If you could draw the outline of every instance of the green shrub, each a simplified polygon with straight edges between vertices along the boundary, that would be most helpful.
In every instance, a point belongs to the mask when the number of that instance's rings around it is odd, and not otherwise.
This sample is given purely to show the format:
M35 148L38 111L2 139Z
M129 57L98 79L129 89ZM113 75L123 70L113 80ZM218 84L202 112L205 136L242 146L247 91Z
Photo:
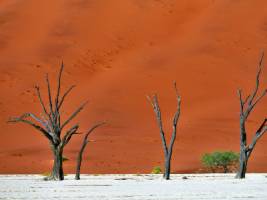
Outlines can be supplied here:
M224 172L225 173L229 172L231 167L235 166L238 162L239 158L239 154L231 151L226 151L228 152L219 152L207 153L203 155L201 160L203 165L206 167L208 167L213 172L214 172L218 169L222 168Z
M154 167L151 173L154 174L158 174L162 173L162 171L160 167L159 166L155 166L157 167Z

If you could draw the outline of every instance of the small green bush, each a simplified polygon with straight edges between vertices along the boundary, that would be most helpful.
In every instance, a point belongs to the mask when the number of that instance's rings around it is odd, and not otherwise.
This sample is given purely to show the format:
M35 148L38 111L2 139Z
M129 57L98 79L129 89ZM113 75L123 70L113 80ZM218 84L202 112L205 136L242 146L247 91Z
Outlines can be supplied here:
M162 171L160 167L161 166L157 166L155 167L154 167L151 173L154 174L158 174L162 173Z
M229 172L231 167L236 165L238 162L239 158L239 154L231 151L227 151L225 152L219 152L207 153L203 155L201 160L203 165L206 167L208 167L213 172L214 172L218 169L222 168L224 173L225 173Z

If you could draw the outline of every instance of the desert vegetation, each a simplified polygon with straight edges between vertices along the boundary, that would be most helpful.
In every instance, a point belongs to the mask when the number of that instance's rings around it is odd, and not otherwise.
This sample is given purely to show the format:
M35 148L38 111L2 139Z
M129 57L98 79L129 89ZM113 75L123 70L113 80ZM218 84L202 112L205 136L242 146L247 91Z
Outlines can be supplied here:
M157 166L153 167L153 168L151 172L153 174L158 174L162 173L161 167L160 166Z
M217 152L210 153L206 153L203 155L201 160L203 165L209 169L213 172L218 172L222 169L224 173L232 172L231 171L232 168L236 169L236 166L239 160L239 154L231 151L215 151Z

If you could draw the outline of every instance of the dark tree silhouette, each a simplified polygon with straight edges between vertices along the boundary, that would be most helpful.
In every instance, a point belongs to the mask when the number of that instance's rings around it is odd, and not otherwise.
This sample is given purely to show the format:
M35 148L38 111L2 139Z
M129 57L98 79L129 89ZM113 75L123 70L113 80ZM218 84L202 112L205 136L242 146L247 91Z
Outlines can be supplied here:
M267 119L265 118L255 133L251 143L248 146L247 141L246 122L251 112L255 107L258 102L265 96L267 91L266 88L259 96L258 93L260 81L260 77L262 70L262 66L264 55L264 53L262 53L259 64L259 68L256 77L256 85L254 89L251 94L250 94L244 99L243 100L242 94L242 90L240 89L239 88L238 93L240 104L240 153L239 166L239 170L236 176L236 178L241 178L239 179L245 178L245 176L247 169L248 160L257 142L266 131L267 129Z
M41 115L37 117L34 113L26 113L19 117L11 118L8 122L14 123L21 122L29 125L41 132L42 135L46 137L49 141L54 157L54 162L51 174L47 179L50 180L63 180L64 176L62 162L62 157L64 148L68 143L73 135L78 133L77 131L79 127L78 123L66 130L64 130L65 134L62 136L63 129L71 122L84 107L86 103L83 104L79 107L62 123L61 120L61 114L62 106L65 100L68 95L72 90L74 86L69 87L61 97L61 82L62 74L64 67L63 61L58 76L58 82L57 89L54 101L53 102L52 95L48 73L46 76L46 80L48 96L48 106L46 106L43 100L39 86L34 86L40 103L43 111Z
M90 129L89 130L85 135L79 152L78 154L77 161L76 170L76 174L75 178L76 180L80 180L80 171L82 160L83 153L86 147L86 146L88 143L89 142L88 137L95 129L105 124L105 122L100 122L102 123L99 123L95 125Z
M157 93L151 97L147 96L147 97L153 108L155 113L158 126L159 126L161 139L162 141L164 153L165 162L164 177L167 180L171 179L170 178L171 166L171 162L173 147L176 137L176 133L177 125L180 114L181 98L178 93L175 81L174 84L174 88L176 93L176 97L177 105L176 111L173 118L173 127L172 134L170 142L169 147L168 147L166 142L165 135L163 128L161 113L158 101Z

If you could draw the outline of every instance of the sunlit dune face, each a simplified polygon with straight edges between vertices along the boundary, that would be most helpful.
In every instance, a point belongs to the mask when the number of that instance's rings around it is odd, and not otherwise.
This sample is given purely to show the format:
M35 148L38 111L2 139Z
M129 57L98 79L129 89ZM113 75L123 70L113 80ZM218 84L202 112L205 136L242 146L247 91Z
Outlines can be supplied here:
M91 135L84 157L81 173L150 173L155 166L163 166L163 152L160 137L153 110L145 97L157 92L165 130L168 143L171 133L171 126L176 104L175 93L172 82L176 80L178 92L181 96L181 114L177 129L177 137L173 153L172 172L192 172L201 171L201 157L204 153L219 150L239 151L239 104L236 90L241 87L246 95L254 86L256 69L260 51L266 49L267 39L266 25L267 19L267 2L263 0L231 1L196 0L186 1L128 0L92 1L72 0L66 1L58 0L36 1L27 1L0 1L0 82L1 94L0 103L0 162L0 173L42 173L49 170L54 162L48 141L41 134L30 127L22 124L12 125L5 123L10 116L17 116L30 111L39 115L42 111L32 86L39 84L42 92L46 99L45 74L49 73L53 89L56 85L56 75L63 59L65 66L62 83L63 91L73 84L77 86L63 105L63 120L82 102L89 100L88 105L72 123L79 123L81 132L85 133L94 122L107 121L107 125L97 130ZM249 171L260 172L267 170L266 147L267 137L263 137L257 145L249 164ZM66 173L74 172L77 154L84 135L75 135L64 151L64 155L70 159L63 164ZM247 124L249 140L265 115L266 98L255 109ZM262 76L261 88L267 83L265 67ZM19 152L22 156L10 156L13 151Z

